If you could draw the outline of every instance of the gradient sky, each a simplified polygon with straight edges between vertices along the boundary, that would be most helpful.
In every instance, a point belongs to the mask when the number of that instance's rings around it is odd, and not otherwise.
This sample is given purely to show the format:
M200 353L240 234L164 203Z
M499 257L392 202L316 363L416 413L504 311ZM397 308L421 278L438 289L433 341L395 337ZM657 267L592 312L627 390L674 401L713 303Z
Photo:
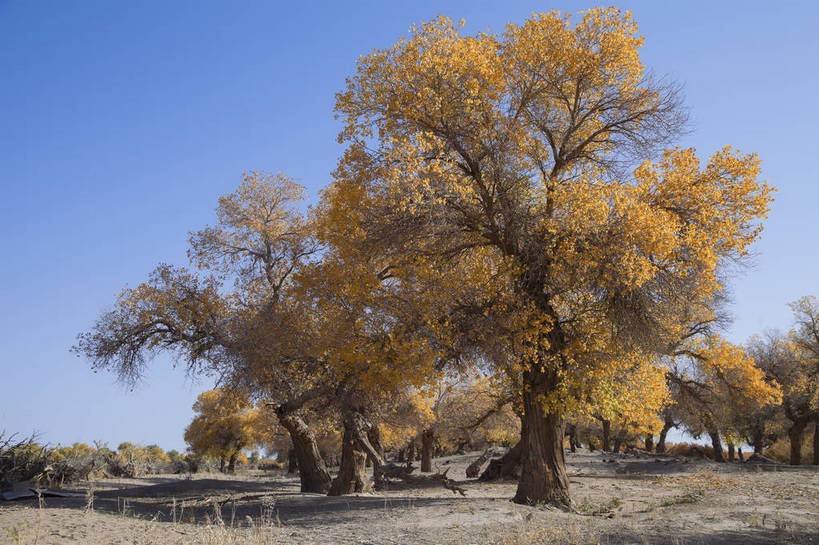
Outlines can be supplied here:
M283 171L303 181L314 197L327 180L342 149L335 139L339 127L332 114L333 99L360 54L393 44L413 23L443 14L467 20L467 31L501 30L506 22L522 22L530 13L555 8L574 12L594 6L590 3L492 2L331 2L48 2L0 0L0 381L0 430L25 434L35 431L50 444L99 439L114 445L126 440L180 449L196 394L212 385L208 379L191 380L167 358L157 357L145 381L131 392L116 383L112 375L91 373L87 362L68 353L77 333L88 328L124 286L140 283L159 262L184 264L188 231L212 222L217 197L235 189L244 170ZM620 6L633 11L647 42L641 56L647 66L683 83L694 130L680 144L696 147L703 158L725 144L761 154L764 176L779 189L752 268L733 283L735 323L727 336L736 343L768 328L789 328L791 318L786 303L803 295L819 293L819 235L816 130L819 125L819 9L816 2L712 2L623 2Z

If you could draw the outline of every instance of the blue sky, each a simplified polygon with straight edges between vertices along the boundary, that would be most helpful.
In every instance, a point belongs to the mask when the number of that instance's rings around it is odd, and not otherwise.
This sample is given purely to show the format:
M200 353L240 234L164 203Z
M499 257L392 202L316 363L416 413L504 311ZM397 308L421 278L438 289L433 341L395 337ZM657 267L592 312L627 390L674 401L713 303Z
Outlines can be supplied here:
M166 358L157 358L144 382L131 392L116 383L111 375L91 373L87 363L67 352L78 332L87 329L124 286L140 283L158 262L184 263L188 231L212 222L217 197L234 189L243 170L283 171L301 180L314 196L326 182L342 149L335 139L339 127L332 114L333 99L360 54L393 44L413 23L443 14L467 20L467 29L500 31L506 22L522 22L530 13L556 8L574 12L594 6L590 3L494 2L288 2L45 2L0 0L0 310L0 430L25 434L35 431L47 442L136 441L183 449L182 433L197 394L211 385L207 379L190 380ZM633 11L646 40L641 59L650 67L683 83L694 130L680 144L696 147L703 158L726 143L762 156L764 177L779 188L753 267L733 283L735 323L728 336L739 343L755 332L791 324L786 303L806 294L819 294L819 241L816 129L819 125L817 58L819 54L819 9L815 3L625 2L618 5Z

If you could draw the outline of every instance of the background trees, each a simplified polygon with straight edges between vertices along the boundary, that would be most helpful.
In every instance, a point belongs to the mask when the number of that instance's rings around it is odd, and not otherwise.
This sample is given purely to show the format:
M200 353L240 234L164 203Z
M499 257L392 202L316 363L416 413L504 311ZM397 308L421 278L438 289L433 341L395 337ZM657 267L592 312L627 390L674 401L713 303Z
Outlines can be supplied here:
M759 366L771 380L780 385L783 393L781 402L774 411L766 408L750 407L746 416L741 420L753 443L763 444L770 443L778 436L777 427L781 427L788 438L790 449L790 463L796 465L801 464L802 440L809 425L816 422L819 415L819 379L817 375L817 343L816 328L817 306L815 297L805 297L791 304L794 314L795 327L786 335L776 332L769 332L766 336L753 338L749 343L749 350ZM813 463L819 463L816 435L814 430Z
M238 459L243 449L248 448L258 441L257 426L258 413L243 393L217 389L201 393L193 407L196 416L185 431L184 437L194 455L210 455L220 460L220 471L233 473Z

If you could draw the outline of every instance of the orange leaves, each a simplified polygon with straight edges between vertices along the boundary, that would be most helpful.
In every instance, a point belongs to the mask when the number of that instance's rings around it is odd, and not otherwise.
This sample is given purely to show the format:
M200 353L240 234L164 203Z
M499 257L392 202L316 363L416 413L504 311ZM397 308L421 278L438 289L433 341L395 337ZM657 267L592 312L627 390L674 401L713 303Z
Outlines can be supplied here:
M777 384L766 381L765 373L747 353L743 348L732 344L718 336L714 335L706 338L691 340L684 350L690 359L691 371L695 380L709 391L710 397L725 402L744 398L760 405L780 403L782 393Z
M252 406L244 394L219 388L200 393L192 409L197 413L190 425L186 428L184 437L193 452L202 455L206 454L217 457L228 457L245 447L249 446L256 440L258 413Z
M662 424L659 415L663 407L668 403L669 393L666 383L666 367L656 360L651 354L639 353L630 353L604 363L595 370L596 377L588 377L584 399L589 400L577 407L578 413L611 421L630 428L633 433L652 433L658 431Z
M515 376L529 369L556 377L549 403L565 403L599 379L603 385L621 370L655 386L663 375L652 356L679 342L690 323L710 308L722 289L716 274L726 260L742 257L757 236L771 199L771 187L758 182L759 158L724 149L702 169L693 150L668 150L657 162L646 161L627 179L619 166L636 156L645 157L675 136L684 121L673 86L645 77L638 51L644 42L631 15L612 8L591 10L574 19L561 12L536 14L521 25L508 25L503 35L464 36L459 26L444 18L415 27L408 38L362 59L335 107L346 123L340 139L350 144L338 167L326 211L339 224L339 232L355 234L356 243L384 257L402 282L412 282L439 318L430 328L436 335L491 361L499 372ZM642 366L625 364L623 354L644 354L652 362ZM349 246L337 236L342 253ZM736 380L755 381L753 376L739 376Z

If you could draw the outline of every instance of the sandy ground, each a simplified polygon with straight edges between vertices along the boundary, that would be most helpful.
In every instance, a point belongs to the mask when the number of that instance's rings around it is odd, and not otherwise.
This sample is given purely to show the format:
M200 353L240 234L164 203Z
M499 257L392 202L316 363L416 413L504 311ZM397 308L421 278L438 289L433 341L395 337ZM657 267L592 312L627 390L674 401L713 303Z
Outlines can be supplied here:
M77 490L92 490L84 497L34 499L0 503L0 543L173 545L180 544L354 544L358 545L407 544L674 544L724 544L779 543L819 544L819 473L815 468L767 470L742 465L657 457L579 452L568 456L571 486L576 512L512 504L515 483L484 484L465 477L465 468L479 453L435 460L436 465L468 490L466 498L442 488L396 488L375 494L335 497L300 493L297 478L283 474L250 474L233 477L164 475L141 479L96 481Z

